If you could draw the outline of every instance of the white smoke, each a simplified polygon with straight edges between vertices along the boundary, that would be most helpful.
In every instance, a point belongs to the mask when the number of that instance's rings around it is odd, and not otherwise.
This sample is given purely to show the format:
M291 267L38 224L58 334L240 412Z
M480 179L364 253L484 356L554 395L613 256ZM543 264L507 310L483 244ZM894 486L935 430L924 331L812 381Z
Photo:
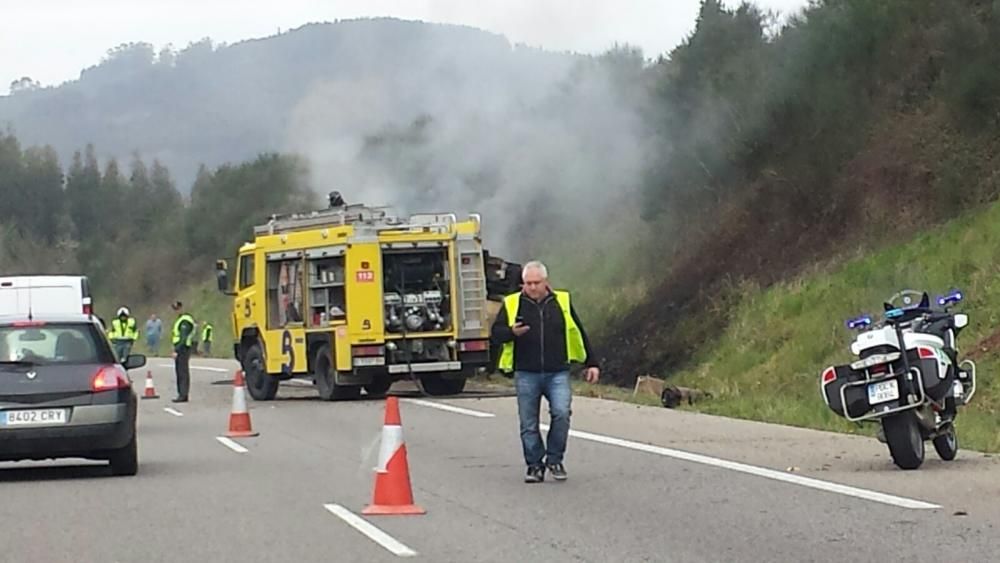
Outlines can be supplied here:
M517 238L525 220L550 221L540 227L563 233L575 225L600 230L611 213L635 213L637 189L644 160L643 124L634 105L624 94L640 85L620 83L608 65L579 57L561 56L514 49L505 60L477 60L469 53L429 49L420 67L441 69L435 73L371 74L362 79L339 79L315 85L296 107L289 129L288 148L308 157L314 173L314 188L322 194L337 188L349 203L388 204L402 212L482 212L486 246L499 255L519 255L535 248ZM422 116L430 119L419 133L422 142L388 149L375 159L362 156L366 137L391 131L404 136Z

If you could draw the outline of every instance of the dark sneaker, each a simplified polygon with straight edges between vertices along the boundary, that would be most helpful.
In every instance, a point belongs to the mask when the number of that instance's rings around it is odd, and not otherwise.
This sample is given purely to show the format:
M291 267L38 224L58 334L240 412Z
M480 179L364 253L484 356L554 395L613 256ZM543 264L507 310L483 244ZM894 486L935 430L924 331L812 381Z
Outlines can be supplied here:
M544 481L545 470L544 466L532 466L529 467L525 476L525 483L539 483Z
M547 467L548 470L552 475L555 480L560 481L566 480L568 476L562 463L555 464L549 464Z

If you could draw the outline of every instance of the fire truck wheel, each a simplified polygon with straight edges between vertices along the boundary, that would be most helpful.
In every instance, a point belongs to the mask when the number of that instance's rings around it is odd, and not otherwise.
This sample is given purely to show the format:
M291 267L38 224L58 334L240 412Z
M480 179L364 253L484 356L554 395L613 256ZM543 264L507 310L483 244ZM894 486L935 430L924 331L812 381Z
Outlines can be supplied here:
M338 385L335 382L335 371L329 346L323 346L317 350L314 366L315 371L314 375L317 388L321 399L327 401L359 398L363 387Z
M436 396L451 395L459 394L464 390L466 382L466 378L450 379L444 378L437 374L429 374L421 377L421 382L424 389L428 394Z
M273 400L277 393L279 385L279 379L266 373L263 357L259 344L254 344L247 349L243 356L242 365L246 382L247 391L254 400L264 401Z

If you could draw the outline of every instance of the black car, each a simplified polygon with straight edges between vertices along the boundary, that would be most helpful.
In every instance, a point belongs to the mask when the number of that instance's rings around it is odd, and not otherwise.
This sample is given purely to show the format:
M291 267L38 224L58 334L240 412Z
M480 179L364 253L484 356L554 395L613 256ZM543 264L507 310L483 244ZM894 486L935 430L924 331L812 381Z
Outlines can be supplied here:
M37 460L75 457L108 460L114 475L135 475L138 467L136 437L137 397L127 370L145 366L146 357L132 354L122 363L117 362L108 340L95 317L87 315L23 318L0 317L0 461Z

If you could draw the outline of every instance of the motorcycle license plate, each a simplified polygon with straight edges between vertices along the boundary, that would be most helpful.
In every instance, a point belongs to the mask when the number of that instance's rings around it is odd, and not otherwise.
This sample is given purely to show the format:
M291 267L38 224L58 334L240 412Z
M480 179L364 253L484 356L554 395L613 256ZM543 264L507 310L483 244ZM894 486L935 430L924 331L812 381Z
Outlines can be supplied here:
M869 404L873 405L897 399L899 398L898 382L894 379L886 381L870 384L867 389L868 391Z

